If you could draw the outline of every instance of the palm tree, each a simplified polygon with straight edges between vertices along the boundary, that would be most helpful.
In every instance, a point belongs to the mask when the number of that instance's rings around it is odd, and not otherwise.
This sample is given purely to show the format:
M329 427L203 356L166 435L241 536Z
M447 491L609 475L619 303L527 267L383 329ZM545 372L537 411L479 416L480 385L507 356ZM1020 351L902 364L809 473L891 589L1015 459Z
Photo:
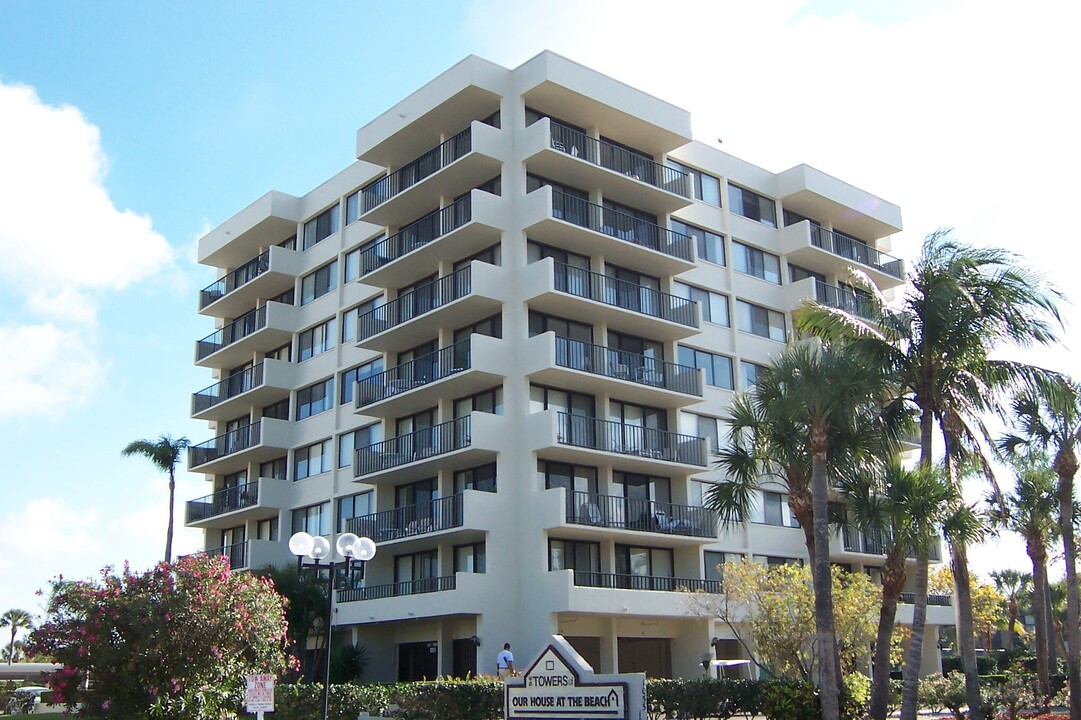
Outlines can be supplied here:
M1081 386L1065 376L1041 377L1027 389L1017 394L1012 405L1013 416L1020 433L1004 437L999 445L1009 454L1024 446L1054 454L1052 465L1058 480L1056 493L1059 505L1059 525L1061 529L1066 572L1067 607L1066 638L1071 720L1081 720L1081 626L1078 619L1081 614L1081 596L1079 592L1076 562L1077 552L1074 523L1074 478L1078 469L1078 460L1075 448L1081 441Z
M169 473L169 502L167 536L165 550L165 562L171 562L172 556L172 542L174 530L175 469L181 454L191 443L185 436L174 440L170 435L162 434L156 441L144 439L131 442L122 451L122 456L142 455L151 461L160 471Z
M0 628L6 627L10 627L10 638L8 652L8 665L13 664L16 636L19 630L26 629L32 627L32 619L29 613L20 609L10 609L0 616Z
M1032 380L1038 373L1035 368L1020 363L991 359L991 351L1005 342L1021 346L1056 341L1055 324L1061 324L1055 302L1061 297L1037 275L1020 265L1016 256L998 248L973 248L950 239L948 231L939 230L926 238L898 310L888 310L872 284L856 281L870 290L868 301L862 309L870 319L813 303L797 312L798 328L825 338L847 338L871 363L895 374L902 396L916 405L920 426L921 466L928 467L933 463L932 438L937 427L945 447L943 466L948 480L959 485L959 465L971 457L982 467L997 496L1001 496L979 444L988 434L980 418L984 412L998 409L997 394L1020 380ZM967 551L962 535L949 542L957 586L958 644L964 666L967 698L974 720L982 719Z
M886 540L886 559L881 569L882 599L872 666L872 683L869 716L875 720L882 720L887 716L889 699L890 652L898 601L906 583L906 558L911 555L917 558L916 585L912 644L919 638L921 654L926 615L928 558L930 546L939 536L938 527L944 519L943 509L954 497L952 489L943 482L940 474L931 469L906 470L896 458L888 463L881 473L865 473L843 483L840 488L845 496L852 524L863 532L877 534Z
M1013 640L1014 630L1019 616L1018 603L1018 597L1026 592L1033 578L1033 574L1013 569L991 571L990 576L996 588L1007 600L1008 624L1005 646L1006 651L1011 651L1013 647Z
M781 427L795 435L784 443L802 449L792 461L800 472L810 468L811 521L813 541L812 568L823 718L831 720L839 717L839 672L834 624L829 546L829 476L836 478L841 464L835 461L841 453L857 461L881 449L886 442L896 444L904 416L882 412L881 399L888 396L887 377L844 346L828 344L821 347L804 344L789 347L758 380L750 399L742 404L758 418L778 420L772 428L768 422L755 425L762 432L743 442L742 448L754 448L761 436ZM767 441L759 442L757 452L721 452L721 468L733 465L738 473L734 483L720 485L709 501L725 520L744 514L757 479L753 471L770 451Z
M1048 545L1058 539L1057 517L1056 480L1048 459L1040 454L1020 455L1015 453L1009 460L1016 478L1014 489L1004 497L1004 506L992 502L991 519L994 524L1021 535L1025 540L1027 553L1032 565L1032 607L1036 625L1036 647L1037 673L1040 691L1045 699L1050 697L1050 658L1052 654L1052 633L1047 613L1048 575ZM1014 621L1011 613L1011 626Z

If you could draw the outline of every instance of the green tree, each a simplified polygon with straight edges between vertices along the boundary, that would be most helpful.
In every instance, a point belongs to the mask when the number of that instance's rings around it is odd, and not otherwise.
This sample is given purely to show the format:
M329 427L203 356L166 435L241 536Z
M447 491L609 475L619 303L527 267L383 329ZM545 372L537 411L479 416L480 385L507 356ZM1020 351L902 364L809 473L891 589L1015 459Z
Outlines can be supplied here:
M1033 577L1031 573L1010 569L992 571L990 575L995 588L1007 601L1008 615L1006 643L1005 649L1010 652L1013 648L1013 638L1019 615L1019 609L1018 598L1027 592Z
M1079 623L1081 612L1081 594L1078 587L1074 507L1074 478L1078 469L1077 446L1081 439L1081 386L1066 377L1040 377L1029 388L1017 394L1012 405L1014 423L1018 432L1002 439L1000 445L1008 454L1026 446L1053 455L1052 467L1057 477L1057 496L1059 507L1059 525L1062 535L1066 575L1067 605L1066 640L1070 696L1070 720L1081 720L1081 627Z
M8 664L11 665L14 659L16 642L16 637L19 631L24 629L28 629L32 627L32 619L29 613L23 610L17 609L9 609L0 616L0 628L9 628L10 636L8 651Z
M1053 639L1046 601L1048 590L1048 545L1058 539L1057 517L1058 513L1055 475L1046 456L1037 453L1024 455L1014 453L1009 462L1016 479L1013 490L1006 494L1001 505L990 498L992 523L1020 535L1024 538L1032 567L1032 609L1036 626L1035 650L1037 662L1037 674L1040 690L1045 699L1051 696L1049 659L1053 653Z
M872 682L869 715L876 720L886 718L890 699L891 639L894 635L897 604L906 582L906 560L909 555L916 556L915 579L915 600L910 648L915 648L917 664L922 656L922 643L926 620L928 563L931 545L939 540L939 525L945 519L944 508L952 501L954 493L935 470L924 468L913 471L905 469L895 458L879 473L862 473L839 486L845 496L851 523L865 533L873 533L885 539L885 561L881 571L882 583L878 624L872 664Z
M79 709L81 716L113 718L147 717L192 720L215 720L238 712L243 696L245 675L255 672L279 675L286 667L284 606L270 582L249 573L231 572L224 557L188 556L137 574L126 568L120 575L105 567L98 581L54 581L45 621L30 635L30 649L63 665L48 679L57 701Z
M299 676L311 682L316 674L307 659L308 640L316 625L326 622L326 581L309 573L298 573L294 566L280 567L266 566L256 571L259 576L269 578L275 589L284 599L286 603L287 636L288 644L294 657L299 658Z
M167 535L165 550L165 562L172 562L172 543L174 531L175 469L181 454L191 443L185 436L174 440L170 435L162 434L156 441L145 439L134 441L128 444L122 451L123 456L140 455L148 459L162 472L167 472L169 477L169 501Z
M1055 326L1061 323L1056 305L1061 296L1034 273L1021 265L1017 256L997 248L976 248L951 240L948 231L940 230L926 237L898 309L887 309L875 291L862 309L869 319L813 303L796 314L798 328L825 338L846 338L866 356L868 362L894 374L904 397L916 406L920 425L921 466L930 467L933 462L932 439L937 429L944 445L943 464L948 481L960 486L959 465L973 457L984 468L991 467L980 450L980 441L988 436L981 419L984 412L998 409L998 394L1021 380L1031 380L1039 373L1029 365L991 358L992 351L1006 343L1022 346L1057 341ZM964 666L967 693L974 720L982 720L967 549L961 535L950 541L951 563L957 578L958 645ZM986 475L998 495L992 473Z

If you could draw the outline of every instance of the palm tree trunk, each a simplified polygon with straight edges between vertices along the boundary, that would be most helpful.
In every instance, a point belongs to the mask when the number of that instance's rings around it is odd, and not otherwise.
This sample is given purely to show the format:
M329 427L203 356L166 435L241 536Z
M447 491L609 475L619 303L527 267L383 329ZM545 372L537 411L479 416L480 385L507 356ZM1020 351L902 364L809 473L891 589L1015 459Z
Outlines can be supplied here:
M1051 696L1049 677L1050 673L1049 666L1051 636L1048 623L1046 599L1047 587L1046 550L1042 544L1042 538L1036 537L1027 539L1027 551L1032 563L1033 575L1033 611L1036 627L1036 660L1039 689L1044 701Z
M1073 474L1066 470L1059 474L1060 523L1063 541L1066 570L1067 600L1066 647L1068 670L1068 681L1070 693L1070 720L1081 720L1081 628L1079 628L1079 606L1081 602L1079 595L1076 561L1077 550L1073 525ZM1060 465L1057 457L1055 465Z
M826 441L814 442L816 434L826 434L816 428L811 431L814 448L812 470L813 521L815 544L813 583L816 627L820 666L820 681L819 686L823 720L839 720L840 713L839 672L837 665L837 651L832 593L832 576L829 553L828 499Z
M928 582L928 561L926 551L921 551L917 560L914 577L915 591L912 631L907 650L903 672L903 683L902 704L900 716L901 720L915 720L918 712L918 685L922 660L924 632L925 634Z
M175 491L175 470L171 467L169 471L169 501L168 516L167 535L165 551L165 562L170 564L172 556L172 542L174 531L174 513Z
M1005 643L1005 649L1008 653L1013 650L1014 642L1014 629L1017 623L1018 617L1018 607L1015 595L1011 596L1009 601L1008 620L1008 625Z
M14 644L16 636L17 630L17 626L13 623L11 627L11 633L9 647L8 665L13 665L14 649Z
M969 717L973 720L982 720L983 716L975 643L975 632L973 616L971 589L971 578L969 572L966 545L964 541L956 538L950 542L951 554L951 564L954 575L958 647L962 660L965 677L966 694L969 705Z
M904 545L895 545L887 558L882 570L882 599L872 666L872 683L869 715L874 720L885 720L888 710L890 688L889 683L891 665L890 660L891 644L895 622L897 603L905 581L905 560Z

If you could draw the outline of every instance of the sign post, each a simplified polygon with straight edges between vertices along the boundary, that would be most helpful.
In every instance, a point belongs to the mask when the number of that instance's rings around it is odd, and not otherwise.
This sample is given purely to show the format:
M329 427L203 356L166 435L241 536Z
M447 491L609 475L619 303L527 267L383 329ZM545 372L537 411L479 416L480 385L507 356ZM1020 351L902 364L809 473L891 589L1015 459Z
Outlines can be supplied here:
M645 720L645 674L639 673L596 675L591 667L561 635L553 635L550 643L519 678L507 678L505 690L505 720Z
M249 674L246 679L246 711L257 715L258 720L263 720L265 712L274 712L274 694L275 676L268 674Z

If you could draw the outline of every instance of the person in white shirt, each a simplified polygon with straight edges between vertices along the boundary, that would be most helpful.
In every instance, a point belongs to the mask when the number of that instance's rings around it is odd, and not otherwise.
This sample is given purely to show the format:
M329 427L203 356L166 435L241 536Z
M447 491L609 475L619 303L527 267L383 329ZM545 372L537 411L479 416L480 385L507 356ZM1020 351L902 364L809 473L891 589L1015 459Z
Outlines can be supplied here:
M497 673L499 678L504 680L508 677L515 675L514 658L511 652L511 643L505 643L502 651L497 655Z

